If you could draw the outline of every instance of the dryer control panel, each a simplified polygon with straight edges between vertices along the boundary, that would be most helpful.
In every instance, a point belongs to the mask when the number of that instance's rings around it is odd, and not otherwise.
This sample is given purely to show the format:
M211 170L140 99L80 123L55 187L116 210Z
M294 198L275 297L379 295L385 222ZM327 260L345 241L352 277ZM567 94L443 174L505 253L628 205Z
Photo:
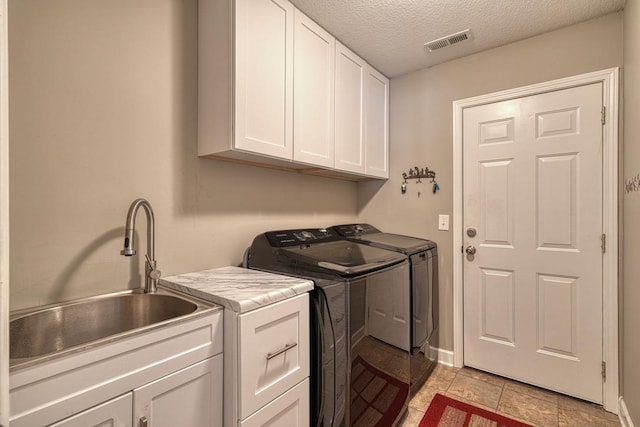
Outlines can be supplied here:
M364 224L353 224L341 225L332 227L338 234L344 237L357 237L364 234L375 233L379 233L380 231L371 225L363 223Z

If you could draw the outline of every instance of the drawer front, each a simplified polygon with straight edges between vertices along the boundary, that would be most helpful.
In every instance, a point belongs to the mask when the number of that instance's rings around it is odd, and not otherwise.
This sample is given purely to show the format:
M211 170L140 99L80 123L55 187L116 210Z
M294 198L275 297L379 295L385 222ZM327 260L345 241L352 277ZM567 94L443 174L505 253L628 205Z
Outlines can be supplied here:
M296 386L248 418L239 423L239 427L285 426L290 427L308 427L310 420L310 409L309 380L307 379Z
M239 418L244 419L309 376L309 305L308 294L304 294L243 315L239 316Z

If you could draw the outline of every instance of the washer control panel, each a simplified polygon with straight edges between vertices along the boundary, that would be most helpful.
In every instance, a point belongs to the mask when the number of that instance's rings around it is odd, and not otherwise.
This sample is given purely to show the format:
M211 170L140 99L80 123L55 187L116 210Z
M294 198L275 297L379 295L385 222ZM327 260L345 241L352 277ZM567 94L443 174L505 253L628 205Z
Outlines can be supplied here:
M276 247L296 246L338 240L341 238L335 233L330 230L322 228L320 229L287 230L267 232L266 236L271 246Z

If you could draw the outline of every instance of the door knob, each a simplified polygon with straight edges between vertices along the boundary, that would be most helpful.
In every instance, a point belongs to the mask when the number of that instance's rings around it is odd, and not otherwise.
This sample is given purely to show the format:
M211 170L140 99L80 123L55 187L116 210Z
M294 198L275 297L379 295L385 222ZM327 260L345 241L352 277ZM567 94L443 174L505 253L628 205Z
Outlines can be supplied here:
M476 251L476 249L475 247L470 245L471 246L467 246L465 249L466 254L471 255L475 255Z

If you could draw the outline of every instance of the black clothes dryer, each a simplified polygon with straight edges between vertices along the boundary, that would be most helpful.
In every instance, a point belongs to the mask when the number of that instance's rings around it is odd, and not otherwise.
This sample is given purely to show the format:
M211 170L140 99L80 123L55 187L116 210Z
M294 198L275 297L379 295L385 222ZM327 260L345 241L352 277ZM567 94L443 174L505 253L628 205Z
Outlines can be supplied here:
M426 379L437 361L438 337L438 263L437 244L433 241L402 235L382 232L370 224L344 224L329 228L347 240L405 254L408 258L410 263L412 321L411 326L411 352L415 355L421 352L427 360L420 360L417 356L412 364L412 391L416 390Z

